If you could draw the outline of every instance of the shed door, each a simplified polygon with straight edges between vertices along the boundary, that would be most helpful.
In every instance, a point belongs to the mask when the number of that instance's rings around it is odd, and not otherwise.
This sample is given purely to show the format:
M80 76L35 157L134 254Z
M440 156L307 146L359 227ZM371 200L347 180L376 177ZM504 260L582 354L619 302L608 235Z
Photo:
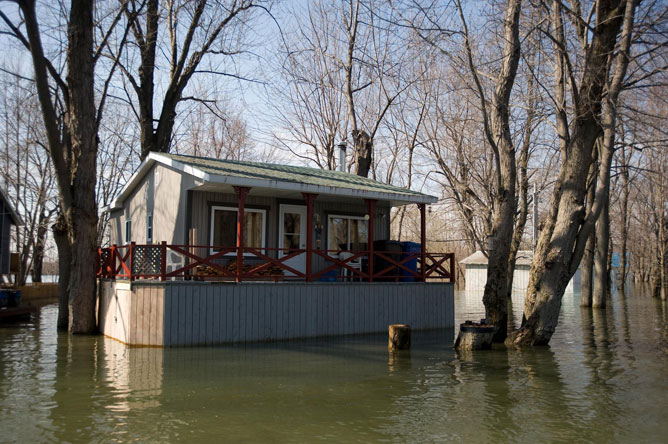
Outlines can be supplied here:
M291 253L285 249L302 249L306 248L306 218L307 210L305 206L295 205L280 205L279 216L279 254L279 258L283 257ZM306 254L303 253L285 261L285 264L303 273L306 268ZM286 276L292 276L295 274L285 271Z

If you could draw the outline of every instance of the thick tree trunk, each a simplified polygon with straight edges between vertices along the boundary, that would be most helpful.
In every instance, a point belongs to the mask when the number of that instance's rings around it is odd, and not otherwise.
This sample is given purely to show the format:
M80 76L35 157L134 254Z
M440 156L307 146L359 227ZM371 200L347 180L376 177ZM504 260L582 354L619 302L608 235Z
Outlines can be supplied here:
M373 151L373 140L364 130L353 130L352 134L354 142L355 172L358 176L367 177L371 168Z
M70 109L68 126L70 130L73 157L70 166L74 171L72 185L72 202L69 208L64 208L73 255L69 291L69 301L72 318L71 333L93 333L96 329L96 296L97 206L95 196L97 148L96 113L94 87L93 32L93 3L87 0L77 0L72 2L69 27L69 42L67 54Z
M602 211L596 224L596 252L594 260L594 284L592 306L594 308L605 308L606 304L606 299L608 291L608 254L610 231L609 204L609 198Z
M58 269L59 273L58 290L58 313L57 326L58 330L67 330L69 326L69 297L68 288L70 280L70 272L72 259L68 236L67 225L63 215L59 214L52 229L58 252Z
M93 333L96 329L96 237L97 209L95 197L97 145L97 130L94 82L94 56L93 15L94 3L89 0L72 0L68 28L68 41L66 58L67 76L65 83L53 69L50 76L55 79L60 92L68 95L61 100L65 106L64 128L61 128L54 105L47 72L47 60L44 55L34 2L26 0L18 2L23 13L33 61L35 82L44 120L44 124L60 194L60 206L67 225L67 234L72 253L71 278L68 286L72 333Z

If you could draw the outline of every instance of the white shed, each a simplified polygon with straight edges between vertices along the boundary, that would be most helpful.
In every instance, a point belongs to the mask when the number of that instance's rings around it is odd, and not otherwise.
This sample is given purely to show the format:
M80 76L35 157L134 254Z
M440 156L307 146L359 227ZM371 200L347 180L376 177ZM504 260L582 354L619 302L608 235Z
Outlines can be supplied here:
M466 267L465 277L467 290L484 290L487 277L488 258L480 251L476 252L459 262ZM529 279L529 275L533 254L531 250L522 250L518 252L513 278L512 290L521 292L526 291ZM580 270L578 269L566 288L566 292L580 291Z

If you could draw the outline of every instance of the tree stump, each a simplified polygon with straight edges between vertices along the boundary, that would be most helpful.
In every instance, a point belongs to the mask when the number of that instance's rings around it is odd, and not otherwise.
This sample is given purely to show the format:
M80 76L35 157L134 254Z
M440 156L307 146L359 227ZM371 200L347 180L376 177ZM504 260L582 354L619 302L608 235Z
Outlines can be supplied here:
M470 321L460 324L460 331L455 343L455 348L458 350L487 350L491 349L495 328L493 325L486 324L482 319L480 323L475 323Z
M410 348L410 343L411 329L410 325L404 324L391 324L388 330L389 336L388 347L390 351L399 350L404 350Z

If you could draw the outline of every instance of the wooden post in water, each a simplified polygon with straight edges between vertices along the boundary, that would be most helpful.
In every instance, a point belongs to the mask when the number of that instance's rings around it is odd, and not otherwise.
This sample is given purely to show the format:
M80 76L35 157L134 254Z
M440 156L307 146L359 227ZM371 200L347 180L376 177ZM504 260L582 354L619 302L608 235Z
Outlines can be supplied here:
M410 325L404 324L391 324L388 329L389 338L388 343L388 348L390 351L401 350L405 350L410 348L411 340L411 329Z

